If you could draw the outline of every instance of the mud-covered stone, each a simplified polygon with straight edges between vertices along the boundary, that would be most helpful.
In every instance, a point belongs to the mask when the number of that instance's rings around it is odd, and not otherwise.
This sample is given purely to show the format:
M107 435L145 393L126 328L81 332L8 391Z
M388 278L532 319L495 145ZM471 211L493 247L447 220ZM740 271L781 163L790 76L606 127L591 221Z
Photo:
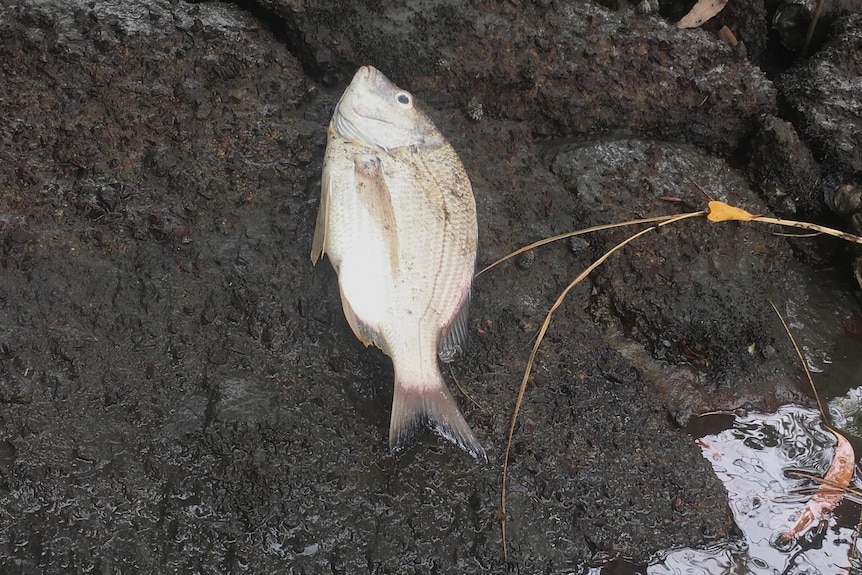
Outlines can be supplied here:
M587 220L606 223L627 212L664 213L654 194L625 195L652 178L665 196L680 190L644 168L638 148L622 149L614 161L627 170L607 191L616 209L569 192L577 174L549 170L559 142L537 142L536 135L618 128L679 136L718 151L735 149L757 113L774 110L770 83L704 31L681 32L656 17L604 10L589 3L467 7L476 18L463 19L460 4L428 2L384 8L368 3L278 4L283 20L252 6L167 1L10 2L0 21L0 187L0 571L18 574L85 572L491 573L577 571L618 554L643 563L659 549L702 545L735 533L722 487L691 438L672 424L703 406L736 406L751 388L733 383L734 360L762 375L766 367L786 375L786 346L758 347L776 333L762 309L763 278L798 286L821 316L841 323L830 298L767 266L789 256L781 241L732 223L710 229L701 248L692 234L662 232L660 249L686 259L671 271L698 273L678 284L651 275L658 244L647 244L574 290L555 316L528 385L512 451L507 522L511 565L503 565L500 538L500 466L518 383L537 330L556 295L616 236L605 235L555 244L478 276L473 291L469 349L447 375L476 401L458 393L463 411L494 462L483 468L432 434L397 462L386 449L392 374L388 358L356 341L343 317L335 277L327 265L312 268L309 256L328 116L354 66L371 60L413 92L462 157L475 189L480 230L479 267L537 239L573 229ZM651 148L680 186L687 181L673 165L712 175L700 185L728 201L744 184L717 159L695 164L686 148ZM701 326L684 324L699 304L688 297L675 304L679 284L723 297L753 314L724 310ZM601 298L634 303L640 333L612 334ZM772 387L764 382L750 405L771 405L794 396L787 379ZM651 346L680 338L693 343L645 361ZM683 199L692 210L703 204L703 194L688 186ZM674 382L698 401L674 400ZM743 207L763 209L747 192ZM631 284L616 292L619 273ZM701 366L698 343L711 361Z
M346 81L359 64L373 63L400 84L434 92L434 98L464 108L480 104L486 116L529 121L535 134L583 134L598 131L619 131L684 139L713 150L732 151L751 129L756 115L775 111L775 91L763 73L706 30L681 30L657 15L642 16L626 5L616 12L590 2L560 3L501 3L491 8L484 3L437 0L429 2L338 2L309 0L264 3L283 19L291 32L291 39L321 76L334 74Z
M720 12L703 24L701 28L716 35L720 29L725 26L730 30L738 43L735 49L737 54L742 55L754 62L759 63L763 61L769 38L770 21L771 11L767 1L761 0L756 0L744 3L731 2L726 3ZM676 22L692 8L692 3L672 0L662 2L662 14L669 17Z
M774 0L768 3L771 9L771 27L783 47L797 55L802 56L816 52L831 35L831 28L834 22L846 16L848 12L859 11L861 6L857 0L843 0L835 2L817 2L817 0ZM813 31L811 28L812 21L816 18Z
M862 173L862 111L858 105L862 84L859 73L862 62L862 13L845 14L833 24L831 39L818 52L781 75L776 81L782 103L793 114L798 130L811 144L815 151L838 175L830 178L827 184L834 188L835 181L848 178L859 178Z
M862 108L859 104L859 95L862 91L859 71L862 67L862 12L835 14L828 38L824 46L814 54L779 76L776 81L783 107L789 111L790 118L823 165L820 189L826 205L842 217L845 226L855 233L862 231L862 213L854 208L862 186ZM854 272L858 280L858 246L851 251L857 256Z
M781 308L796 300L796 292L786 289L790 251L786 241L775 236L770 229L742 223L711 223L703 216L667 225L640 238L609 259L590 276L596 289L590 303L591 316L606 326L610 340L664 392L672 406L703 411L721 405L756 405L763 409L797 395L792 386L793 354L769 303L773 300ZM579 227L703 210L710 196L758 214L767 211L740 174L719 159L689 147L657 143L626 140L583 144L561 151L552 167L579 203ZM601 235L593 243L593 259L645 226L641 225ZM643 349L629 345L629 339L641 342ZM776 348L782 351L767 355L764 350Z
M820 168L808 146L799 137L791 123L773 116L764 116L759 123L759 127L751 141L747 167L749 176L769 208L779 215L786 217L797 215L800 219L813 219L823 211L825 205L822 194Z

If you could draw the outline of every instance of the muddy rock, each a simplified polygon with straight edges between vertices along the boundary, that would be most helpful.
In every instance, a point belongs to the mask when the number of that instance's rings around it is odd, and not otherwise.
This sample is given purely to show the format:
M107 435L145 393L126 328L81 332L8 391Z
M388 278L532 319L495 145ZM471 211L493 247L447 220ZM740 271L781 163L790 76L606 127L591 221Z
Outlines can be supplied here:
M152 573L529 573L579 571L617 556L643 563L659 550L725 541L736 533L721 484L681 424L700 409L773 406L799 397L794 360L765 300L799 316L809 308L840 327L849 298L813 290L785 241L753 226L686 221L640 239L574 289L554 317L531 374L512 448L507 514L510 566L502 562L500 472L512 410L531 345L549 307L564 286L625 233L614 231L557 243L478 275L473 289L469 348L445 376L493 463L483 467L430 433L399 461L387 449L392 370L386 356L357 342L343 317L335 275L326 261L313 268L309 259L327 121L346 81L360 63L372 62L416 96L461 156L474 185L478 211L480 268L532 241L587 225L703 208L706 193L761 214L769 209L724 157L744 144L759 114L775 114L774 89L761 72L704 30L680 31L659 17L638 15L623 1L615 12L592 3L462 4L440 1L410 3L264 2L242 6L168 1L51 2L23 0L7 5L0 24L0 218L0 572L16 574L87 572ZM596 139L594 131L676 138L705 148L631 138Z
M699 471L703 462L671 425L664 399L616 349L606 343L586 312L591 297L587 286L576 289L556 315L538 358L526 396L512 454L513 475L508 512L510 545L514 564L533 571L556 549L564 549L562 566L573 568L580 543L572 532L553 530L539 518L552 509L577 528L591 557L630 556L642 541L682 537L706 541L732 533L733 528L721 519L724 503L708 490L713 478L699 472L688 476L667 463L672 452ZM484 121L474 130L450 130L461 135L453 140L474 180L480 224L479 268L534 240L574 229L578 216L577 203L558 178L545 168L520 123ZM491 419L501 437L506 434L511 406L504 401L517 386L534 336L550 304L565 285L590 263L590 250L574 251L561 242L538 250L527 272L514 262L506 262L479 275L474 286L473 320L477 334L467 355L465 371L482 374L478 380L487 386L479 421ZM652 514L678 494L685 498L684 514L696 533L663 516L654 516L663 526L657 531L634 519L633 512ZM481 161L487 149L506 149L511 141L520 142L500 164ZM700 504L676 488L684 484L708 499ZM618 503L632 508L622 513L610 511ZM599 493L612 493L613 502ZM622 473L637 467L638 474Z
M861 11L862 5L858 0L840 0L832 2L823 2L818 6L817 0L770 0L769 4L772 10L771 27L783 47L795 55L811 54L820 49L833 33L832 27L835 22L844 19L849 13ZM811 25L816 13L817 19L812 32Z
M800 132L827 166L823 185L828 199L841 184L859 184L862 179L862 112L859 108L859 71L862 61L862 14L856 13L843 16L834 23L831 38L821 50L781 75L776 81L782 103L790 112Z
M809 58L779 76L776 81L782 106L787 109L801 134L824 165L820 191L827 206L840 216L845 225L856 234L862 233L862 211L858 207L862 202L862 128L862 113L859 106L859 71L862 61L862 16L857 7L855 13L839 13L832 18L830 33L824 46ZM852 267L857 283L862 286L862 257L858 248L849 249L856 259Z
M434 91L436 99L465 109L475 100L490 117L529 121L535 133L568 135L612 131L685 139L713 150L732 151L751 128L756 115L775 111L775 91L765 75L706 30L680 30L657 15L643 16L625 2L617 12L589 2L563 3L503 3L492 8L481 2L466 3L445 1L392 3L300 1L263 3L287 23L293 45L308 57L316 74L346 80L359 63L373 62L400 83Z
M389 360L355 340L341 313L335 276L326 264L313 268L308 259L328 116L341 91L320 86L256 18L223 4L17 2L0 19L3 82L0 100L0 183L0 569L5 573L128 572L501 573L499 466L517 385L532 338L554 293L588 257L563 249L545 254L528 273L495 268L476 280L470 349L451 374L481 407L464 399L461 406L496 464L482 467L432 435L397 462L386 447L392 375ZM558 315L527 397L513 452L508 522L513 566L526 572L574 568L621 554L641 561L660 548L702 544L734 532L719 483L690 439L669 423L663 398L592 327L582 299ZM572 197L543 165L528 124L511 120L470 119L457 107L428 106L473 175L481 224L480 263L488 263L520 244L570 228L574 221Z
M771 210L784 217L796 216L800 219L812 219L821 214L825 206L820 185L822 175L818 164L805 142L801 140L792 124L775 116L765 116L760 120L758 130L752 138L747 168L750 180L757 186L760 196L764 199Z
M736 53L754 62L763 62L769 38L770 18L770 2L763 0L757 0L744 3L727 3L719 13L702 25L702 29L717 35L721 28L726 27L733 35L737 43L734 47ZM661 3L662 8L661 13L673 21L677 21L693 7L690 2L684 2L670 1Z
M662 389L673 409L696 412L747 405L766 410L798 397L793 352L769 303L774 301L783 309L797 301L797 288L787 289L789 276L800 282L788 265L792 255L786 241L773 235L771 230L738 223L710 223L702 216L665 226L637 240L594 272L590 312L622 353ZM708 195L758 214L768 211L740 174L718 158L684 146L626 140L586 143L561 150L552 167L579 203L578 229L605 223L677 213L696 212L704 208ZM597 234L591 245L593 259L645 226Z

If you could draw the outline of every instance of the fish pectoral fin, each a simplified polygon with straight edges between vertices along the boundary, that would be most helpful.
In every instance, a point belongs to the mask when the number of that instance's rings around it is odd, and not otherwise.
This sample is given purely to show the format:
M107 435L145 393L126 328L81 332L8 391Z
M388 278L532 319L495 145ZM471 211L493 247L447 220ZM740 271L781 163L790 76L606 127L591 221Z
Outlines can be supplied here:
M438 374L439 384L430 386L408 385L400 381L396 373L396 378L390 423L389 445L391 453L398 458L413 445L421 433L429 427L442 437L458 446L477 460L488 463L487 455L458 408L442 381L442 377Z
M449 324L443 328L438 345L438 356L442 362L449 363L453 361L456 356L462 352L466 345L468 330L467 324L469 307L470 294L469 290L461 306L458 310Z
M389 354L385 341L379 332L358 318L352 307L342 291L341 294L342 307L344 315L355 336L366 346L373 345L381 349L384 353Z
M327 228L329 216L330 200L331 176L329 168L326 161L324 161L321 183L321 196L316 221L310 257L313 265L324 255L327 236Z
M354 161L354 172L356 191L358 198L365 207L379 229L384 240L391 267L392 277L397 276L400 267L399 260L399 246L395 214L389 189L386 182L379 157L374 155L367 157L357 157Z

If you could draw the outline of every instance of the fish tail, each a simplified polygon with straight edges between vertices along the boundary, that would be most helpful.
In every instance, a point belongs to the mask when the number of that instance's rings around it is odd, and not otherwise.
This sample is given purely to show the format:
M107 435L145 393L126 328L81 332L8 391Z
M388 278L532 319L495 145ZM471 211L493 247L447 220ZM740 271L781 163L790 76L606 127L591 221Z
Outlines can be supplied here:
M449 393L441 377L437 375L439 385L411 384L399 380L396 374L391 416L389 441L392 454L397 457L401 455L411 447L424 429L429 427L441 436L455 444L478 460L487 463L487 455Z

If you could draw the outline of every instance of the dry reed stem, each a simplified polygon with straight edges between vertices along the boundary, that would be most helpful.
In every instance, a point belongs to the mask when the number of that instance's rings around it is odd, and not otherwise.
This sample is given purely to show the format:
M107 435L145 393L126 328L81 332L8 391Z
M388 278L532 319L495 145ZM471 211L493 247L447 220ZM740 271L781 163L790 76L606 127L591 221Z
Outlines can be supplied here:
M509 428L508 436L503 465L501 495L501 506L499 514L501 518L501 526L504 562L508 562L508 550L506 525L507 521L506 513L507 499L508 466L513 438L518 415L522 404L530 374L540 345L549 327L553 314L560 306L569 292L595 269L621 248L647 233L665 225L693 217L700 217L706 215L708 211L699 211L666 218L654 219L650 220L661 222L635 234L624 240L605 253L582 272L563 290L547 314L537 336L529 357L519 389ZM562 239L576 234L571 233L558 236L555 239ZM598 229L608 229L599 225Z
M802 365L816 402L824 425L834 436L836 440L835 454L826 474L815 493L807 503L795 524L789 529L781 533L777 539L781 542L790 542L812 523L833 509L840 502L847 491L855 469L855 457L853 449L848 440L830 424L828 413L823 405L805 360L786 322L774 303L770 300L769 302L782 324Z

